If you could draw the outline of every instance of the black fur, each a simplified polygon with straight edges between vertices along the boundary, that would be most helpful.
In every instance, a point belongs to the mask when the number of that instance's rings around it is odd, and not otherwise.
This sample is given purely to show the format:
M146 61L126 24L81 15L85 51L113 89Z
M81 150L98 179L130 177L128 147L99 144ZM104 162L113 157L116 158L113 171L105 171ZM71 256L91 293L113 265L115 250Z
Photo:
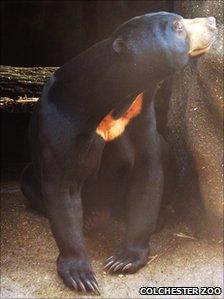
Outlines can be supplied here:
M107 269L132 273L146 264L149 253L149 239L155 229L164 186L163 163L166 159L166 145L157 131L154 106L154 98L158 83L188 63L188 40L177 37L173 27L173 21L182 18L175 14L162 12L149 14L134 18L120 26L109 38L96 44L57 70L45 86L38 106L33 116L30 127L30 140L33 158L31 163L22 174L22 190L33 206L40 211L46 209L52 230L60 252L57 264L59 274L67 286L81 290L98 290L84 244L82 226L83 218L82 201L95 204L96 200L102 201L102 205L108 203L113 205L113 200L126 201L126 229L123 241L119 249L106 265ZM95 131L99 123L110 111L114 110L114 117L118 119L140 92L145 92L142 111L127 127L125 132L112 142L106 143Z

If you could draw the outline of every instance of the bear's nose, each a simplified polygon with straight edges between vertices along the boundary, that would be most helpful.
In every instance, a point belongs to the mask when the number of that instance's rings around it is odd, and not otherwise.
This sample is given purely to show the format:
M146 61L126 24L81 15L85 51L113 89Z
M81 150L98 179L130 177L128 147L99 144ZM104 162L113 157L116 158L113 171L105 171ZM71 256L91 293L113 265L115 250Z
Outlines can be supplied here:
M208 17L207 20L207 24L208 24L210 28L216 29L216 21L215 17Z

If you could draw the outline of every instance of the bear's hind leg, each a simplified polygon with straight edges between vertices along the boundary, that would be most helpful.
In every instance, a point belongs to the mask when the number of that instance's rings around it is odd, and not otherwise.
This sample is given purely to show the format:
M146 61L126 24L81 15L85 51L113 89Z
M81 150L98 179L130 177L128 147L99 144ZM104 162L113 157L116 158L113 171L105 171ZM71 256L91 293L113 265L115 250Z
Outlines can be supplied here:
M45 216L46 216L46 211L41 190L41 186L40 182L36 176L34 172L34 167L32 163L29 163L24 170L21 177L20 187L22 192L27 199L30 207L39 213Z

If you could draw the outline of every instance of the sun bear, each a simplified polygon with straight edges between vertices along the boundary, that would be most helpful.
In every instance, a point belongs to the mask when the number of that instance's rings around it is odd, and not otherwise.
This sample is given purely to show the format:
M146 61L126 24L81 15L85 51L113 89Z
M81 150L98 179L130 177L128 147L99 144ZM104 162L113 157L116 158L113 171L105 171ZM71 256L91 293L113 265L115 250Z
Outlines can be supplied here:
M197 57L207 52L214 40L215 32L215 20L212 16L207 18L185 19L175 13L159 12L135 17L121 25L106 39L97 43L61 67L53 74L44 87L40 100L30 122L30 141L32 156L32 161L23 172L21 186L23 192L34 208L44 211L49 219L51 228L60 252L57 262L58 273L66 285L79 291L100 291L84 245L83 228L83 214L82 201L89 201L93 198L110 202L114 199L126 202L126 227L124 237L119 249L106 262L105 267L109 272L124 273L133 273L145 265L149 255L149 246L150 236L154 232L162 198L164 181L162 140L157 130L154 106L154 97L159 83L186 65L192 57Z

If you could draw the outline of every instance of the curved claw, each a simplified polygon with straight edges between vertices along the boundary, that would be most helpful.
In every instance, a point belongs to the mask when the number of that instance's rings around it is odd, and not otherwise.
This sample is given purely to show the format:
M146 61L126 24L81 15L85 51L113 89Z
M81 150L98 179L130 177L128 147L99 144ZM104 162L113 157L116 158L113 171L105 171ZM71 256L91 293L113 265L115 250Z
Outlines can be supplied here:
M78 290L78 286L76 282L72 277L71 280L73 286L76 291Z
M94 280L92 283L95 289L94 292L96 291L96 294L100 295L100 291L98 286L96 282L95 284Z
M106 270L110 271L114 270L114 268L121 262L119 261L114 263Z
M106 259L105 263L106 263L113 258L114 258L114 256L110 256L110 257Z
M112 270L115 272L122 268L124 265L124 264L125 263L121 262Z
M112 260L108 262L104 267L104 269L108 269L108 267L114 263L114 260Z
M133 263L128 263L127 265L123 267L122 271L125 271L131 268L132 264Z
M93 292L95 292L95 288L93 284L88 280L85 281L86 283Z
M87 291L84 285L80 279L77 280L78 285L83 292L87 292Z
M98 285L97 279L95 273L92 273L92 280Z

